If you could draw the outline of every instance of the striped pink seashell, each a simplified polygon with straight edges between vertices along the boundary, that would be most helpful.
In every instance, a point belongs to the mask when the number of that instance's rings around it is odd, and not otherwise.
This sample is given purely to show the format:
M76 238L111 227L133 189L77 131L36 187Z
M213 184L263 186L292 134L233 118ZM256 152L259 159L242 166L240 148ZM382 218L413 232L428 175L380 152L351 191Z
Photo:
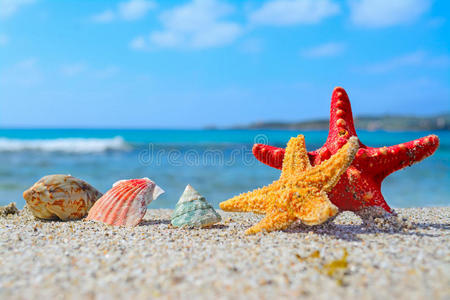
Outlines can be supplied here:
M98 221L111 225L120 226L135 226L139 224L143 218L147 209L147 205L164 192L161 188L148 178L143 178L141 179L122 180L115 183L112 188L99 199L95 203L90 210L86 219Z

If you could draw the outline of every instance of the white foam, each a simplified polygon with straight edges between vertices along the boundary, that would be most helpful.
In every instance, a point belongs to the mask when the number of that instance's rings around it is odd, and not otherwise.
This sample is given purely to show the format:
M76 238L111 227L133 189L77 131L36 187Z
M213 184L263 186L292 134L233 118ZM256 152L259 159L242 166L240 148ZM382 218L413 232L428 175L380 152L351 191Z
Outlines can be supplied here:
M86 138L64 138L44 140L39 139L33 140L25 140L4 138L0 138L0 152L34 151L51 152L82 153L99 153L111 150L122 151L129 150L130 146L125 141L122 137L118 136L110 139Z

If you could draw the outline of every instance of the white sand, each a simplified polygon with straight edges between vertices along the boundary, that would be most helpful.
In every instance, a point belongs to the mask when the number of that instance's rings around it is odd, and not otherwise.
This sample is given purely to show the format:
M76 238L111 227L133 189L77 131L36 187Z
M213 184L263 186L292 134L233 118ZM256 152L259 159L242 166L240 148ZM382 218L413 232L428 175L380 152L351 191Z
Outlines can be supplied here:
M417 225L412 227L385 226L386 232L360 225L360 219L351 213L341 214L333 223L316 227L296 226L285 232L245 236L243 231L262 217L251 214L225 213L220 211L224 221L211 229L183 230L170 228L170 210L150 210L142 225L134 228L112 227L90 221L58 222L45 222L36 220L26 211L0 219L0 299L63 299L93 298L100 299L120 298L129 299L145 299L158 297L174 299L223 298L267 299L300 297L315 299L431 299L450 299L450 207L436 208L400 209L399 214ZM342 256L344 247L348 252L348 265L330 276L324 266ZM316 250L320 250L320 257L302 259Z

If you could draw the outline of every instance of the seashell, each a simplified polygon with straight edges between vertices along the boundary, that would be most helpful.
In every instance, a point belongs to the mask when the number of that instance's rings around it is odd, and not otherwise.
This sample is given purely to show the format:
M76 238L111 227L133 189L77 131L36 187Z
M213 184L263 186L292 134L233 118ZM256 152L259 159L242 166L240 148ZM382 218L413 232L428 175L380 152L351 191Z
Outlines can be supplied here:
M67 175L49 175L42 178L22 194L33 215L38 218L43 219L50 219L73 220L80 219L84 217L95 202L102 194L89 184L83 180Z
M139 224L143 218L147 209L147 205L163 193L165 192L152 181L146 177L141 179L121 180L113 184L113 187L100 198L91 209L86 219L98 221L111 225L120 226L135 226Z
M190 228L199 227L206 227L212 225L221 221L221 217L206 200L203 196L196 191L191 185L187 185L175 208L173 213L171 223L175 227L186 227Z
M5 206L0 206L0 217L7 217L8 215L12 215L20 213L16 206L16 203L14 202L12 202Z

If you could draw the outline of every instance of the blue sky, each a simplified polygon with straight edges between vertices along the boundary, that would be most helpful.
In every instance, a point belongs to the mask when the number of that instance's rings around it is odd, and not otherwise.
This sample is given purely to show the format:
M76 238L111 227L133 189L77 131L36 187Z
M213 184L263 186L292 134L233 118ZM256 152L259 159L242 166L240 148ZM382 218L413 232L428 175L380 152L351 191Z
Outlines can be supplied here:
M360 1L310 0L226 1L217 0L165 1L134 0L105 1L0 0L0 127L115 127L196 128L211 125L226 126L266 120L302 120L328 117L330 96L334 86L343 86L350 95L354 113L358 115L383 113L429 115L450 111L450 2L426 0L364 0Z

